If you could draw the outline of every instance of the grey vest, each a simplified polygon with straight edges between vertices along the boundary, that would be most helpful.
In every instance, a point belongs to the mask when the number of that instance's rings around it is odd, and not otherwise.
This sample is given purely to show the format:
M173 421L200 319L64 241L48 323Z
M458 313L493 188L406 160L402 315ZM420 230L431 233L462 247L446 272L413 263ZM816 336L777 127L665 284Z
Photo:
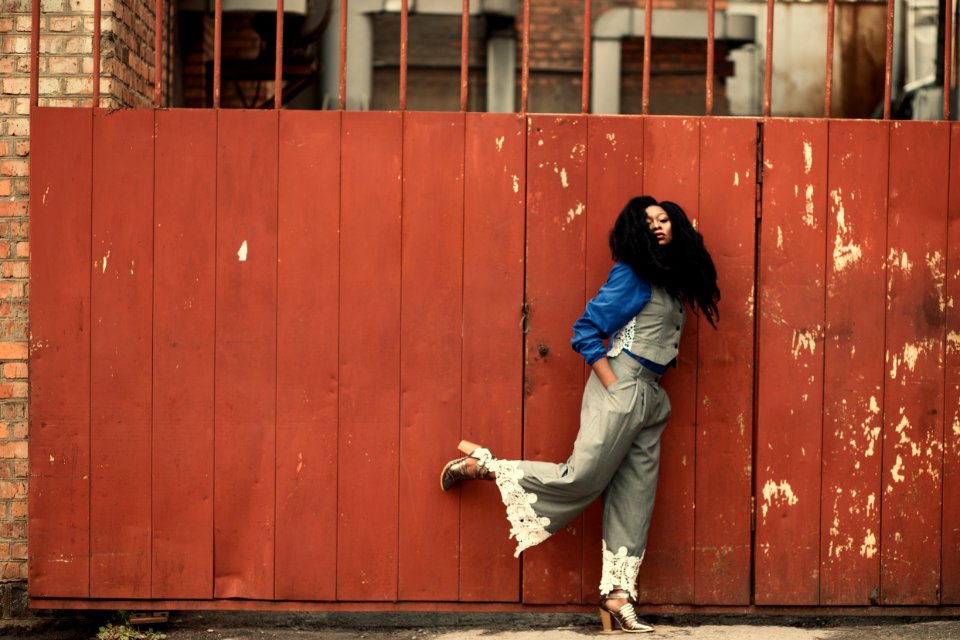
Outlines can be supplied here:
M673 297L662 287L652 286L652 297L642 310L612 337L607 355L611 357L618 355L624 349L658 364L665 365L669 364L677 357L681 334L687 315L682 303Z

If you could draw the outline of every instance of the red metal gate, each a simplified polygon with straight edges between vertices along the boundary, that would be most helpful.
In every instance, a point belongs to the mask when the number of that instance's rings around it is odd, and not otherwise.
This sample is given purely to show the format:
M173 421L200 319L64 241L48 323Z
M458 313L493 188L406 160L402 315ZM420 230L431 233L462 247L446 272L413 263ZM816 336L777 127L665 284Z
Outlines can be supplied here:
M625 199L641 192L675 200L694 214L718 266L723 294L719 330L689 322L678 369L667 378L675 413L666 433L656 515L640 583L643 602L702 605L960 604L960 321L960 269L959 130L944 123L843 122L700 118L336 112L122 111L36 108L33 113L32 179L30 593L36 606L239 606L451 608L592 602L599 579L599 521L596 506L548 542L515 561L496 493L482 485L443 495L435 476L461 436L483 441L502 457L564 459L573 440L586 368L568 345L571 325L610 267L605 233Z

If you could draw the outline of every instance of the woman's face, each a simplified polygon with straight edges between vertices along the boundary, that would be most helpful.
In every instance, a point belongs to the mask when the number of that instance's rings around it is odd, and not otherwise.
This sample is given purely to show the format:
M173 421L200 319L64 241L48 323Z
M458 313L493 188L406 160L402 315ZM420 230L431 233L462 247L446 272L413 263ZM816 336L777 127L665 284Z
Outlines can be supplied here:
M662 246L667 245L672 241L672 233L671 222L669 217L663 208L657 205L650 205L645 211L649 227L653 232L657 238L658 244Z

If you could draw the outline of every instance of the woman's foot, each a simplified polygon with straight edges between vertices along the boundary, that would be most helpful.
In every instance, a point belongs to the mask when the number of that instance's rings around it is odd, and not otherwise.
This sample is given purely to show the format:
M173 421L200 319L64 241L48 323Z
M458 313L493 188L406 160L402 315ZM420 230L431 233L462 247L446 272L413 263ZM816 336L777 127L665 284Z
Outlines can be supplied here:
M604 632L613 632L613 621L615 620L622 631L626 633L646 633L653 632L654 628L638 619L636 612L627 592L623 590L616 590L601 597L599 608Z
M494 459L491 453L486 449L468 441L460 441L458 448L467 455L461 458L452 460L446 464L441 473L441 487L443 491L447 491L460 482L466 480L472 480L476 479L491 480L495 478L495 474L486 467L487 463Z

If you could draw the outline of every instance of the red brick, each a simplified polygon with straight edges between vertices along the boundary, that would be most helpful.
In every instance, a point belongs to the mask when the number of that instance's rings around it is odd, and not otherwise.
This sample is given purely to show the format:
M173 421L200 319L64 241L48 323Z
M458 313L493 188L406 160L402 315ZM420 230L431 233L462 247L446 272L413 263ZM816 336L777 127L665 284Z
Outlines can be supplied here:
M16 256L21 258L25 257L29 257L30 253L30 244L27 240L23 242L18 242L16 245Z
M10 429L10 425L4 422L0 422L0 440L7 440L9 437ZM4 477L10 477L8 473L8 475Z
M12 31L14 26L14 22L12 18L0 18L0 32L6 33Z
M28 356L27 344L24 342L0 342L0 360L26 360Z
M26 482L15 480L2 480L0 483L0 500L5 500L14 499L20 497L25 497L27 493Z
M18 560L26 560L28 552L27 543L23 542L15 542L11 547L11 559Z
M28 203L25 201L2 201L0 204L0 217L4 217L8 216L13 217L23 217L27 215L28 209Z
M12 503L10 507L10 513L11 517L18 518L26 518L28 514L28 505L26 501L18 501Z
M4 442L0 443L0 458L27 458L28 446L26 441L15 441L13 442Z
M3 376L8 379L27 378L28 376L28 364L24 362L15 362L11 363L3 363Z
M27 478L29 475L29 461L25 459L19 459L13 461L14 465L14 476L18 478Z
M8 281L6 282L0 282L0 298L23 298L23 283L15 281Z
M17 538L22 539L26 537L26 523L21 521L5 521L0 523L0 538Z
M29 170L27 161L23 160L5 160L0 162L0 175L21 177L29 175Z
M25 261L8 261L10 262L5 262L0 265L0 274L5 278L25 278L29 277L29 263ZM7 245L7 253L9 253L9 245Z
M10 196L12 192L11 181L8 179L0 179L0 196Z
M6 562L2 563L2 571L0 575L3 579L18 580L27 579L27 563L23 561L20 562Z

